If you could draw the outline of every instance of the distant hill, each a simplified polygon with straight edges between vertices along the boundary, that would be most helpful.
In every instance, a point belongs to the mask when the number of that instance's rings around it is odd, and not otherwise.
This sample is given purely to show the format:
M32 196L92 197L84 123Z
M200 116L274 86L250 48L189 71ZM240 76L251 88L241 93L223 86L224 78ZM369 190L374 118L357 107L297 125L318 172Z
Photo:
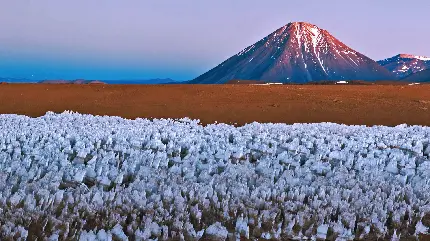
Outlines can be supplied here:
M105 83L110 84L164 84L177 83L181 83L180 81L176 81L172 79L168 78L158 78L154 79L138 80L104 80Z
M11 83L35 83L39 82L37 80L33 80L24 78L8 78L0 77L0 82Z
M79 79L77 80L43 80L38 82L38 83L49 84L105 84L104 82L96 80L89 80Z
M58 79L50 80L31 80L27 79L7 78L0 78L0 82L9 83L33 83L56 84L180 84L185 82L180 81L172 80L174 79L166 78L162 79L162 78L142 80L87 80L83 79L69 80Z
M43 81L39 81L38 83L49 84L64 84L73 83L72 81L62 80L41 80Z
M304 83L325 80L331 81L352 80L364 80L368 81L385 80L394 80L396 77L386 69L371 59L347 46L333 36L329 32L309 23L295 22L285 25L266 37L223 62L216 67L193 80L189 83L204 84L223 84L233 79L254 80L262 80L270 82L295 83Z
M430 58L422 56L418 56L407 54L400 54L393 57L378 61L379 64L391 72L396 75L397 79L403 79L408 76L426 69L430 69Z

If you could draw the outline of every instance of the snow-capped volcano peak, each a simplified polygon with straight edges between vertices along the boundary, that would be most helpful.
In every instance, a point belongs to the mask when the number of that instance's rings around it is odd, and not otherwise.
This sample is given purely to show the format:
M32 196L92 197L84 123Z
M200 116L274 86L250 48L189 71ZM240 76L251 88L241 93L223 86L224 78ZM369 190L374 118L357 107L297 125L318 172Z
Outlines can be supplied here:
M387 69L396 75L398 79L402 79L410 75L430 68L430 59L429 57L413 55L409 54L398 54L398 55L382 60L378 61L379 64Z
M291 22L284 26L295 28L293 29L298 29L302 31L311 31L309 32L316 31L320 31L321 29L317 26L313 24L305 22Z
M232 79L253 80L257 80L273 82L294 83L303 83L312 81L329 80L389 80L395 77L388 71L369 58L350 48L334 37L327 31L309 23L301 22L293 22L283 26L256 43L244 49L215 68L193 80L191 83L225 83Z
M318 31L321 29L315 25L311 24L312 23L300 22L292 22L284 26L295 28L293 29L298 29L302 31L309 31L311 32L316 30Z
M308 23L300 22L295 22L290 24L290 26L293 30L293 34L295 34L300 45L307 40L311 40L312 46L316 47L322 36L322 30L316 26Z
M412 59L416 59L426 61L430 61L430 57L423 56L419 56L408 54L399 54L398 57L401 58Z

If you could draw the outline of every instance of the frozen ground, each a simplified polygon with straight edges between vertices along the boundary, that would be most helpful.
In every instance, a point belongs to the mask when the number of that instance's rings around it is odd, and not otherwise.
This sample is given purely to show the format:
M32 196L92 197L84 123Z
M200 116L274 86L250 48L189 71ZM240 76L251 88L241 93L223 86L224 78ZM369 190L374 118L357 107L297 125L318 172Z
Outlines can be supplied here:
M40 118L12 115L0 115L0 239L35 238L97 240L167 240L171 239L196 240L202 237L217 240L243 238L284 240L290 238L326 238L342 240L356 238L389 238L405 237L427 232L430 190L430 148L429 144L430 128L414 126L381 127L348 126L328 123L314 124L251 124L238 128L222 124L203 126L192 120L128 120L117 117L98 117L66 112L62 114L48 113Z

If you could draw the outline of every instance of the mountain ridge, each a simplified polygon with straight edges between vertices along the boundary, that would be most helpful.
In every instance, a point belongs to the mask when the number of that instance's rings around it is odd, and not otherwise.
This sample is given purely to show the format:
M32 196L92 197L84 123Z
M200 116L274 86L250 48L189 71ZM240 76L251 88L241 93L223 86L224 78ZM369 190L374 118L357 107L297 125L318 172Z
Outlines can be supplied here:
M409 54L399 54L392 57L382 60L377 61L377 63L384 67L395 75L397 79L402 79L406 78L411 75L430 68L430 58L422 56L418 56Z

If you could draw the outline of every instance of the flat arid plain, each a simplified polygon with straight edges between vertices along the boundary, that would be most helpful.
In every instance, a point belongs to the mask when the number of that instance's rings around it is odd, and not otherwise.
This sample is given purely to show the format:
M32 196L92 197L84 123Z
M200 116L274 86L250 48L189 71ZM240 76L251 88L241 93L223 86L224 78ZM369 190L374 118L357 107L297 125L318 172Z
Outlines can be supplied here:
M0 84L0 114L21 114L35 117L44 115L48 110L58 113L67 110L97 115L120 116L126 118L177 118L188 117L192 119L200 119L202 124L209 124L213 122L241 125L253 122L270 123L308 123L331 122L352 125L382 125L393 126L404 123L411 125L430 125L430 85L242 85L117 85L89 84L85 85L61 84Z

